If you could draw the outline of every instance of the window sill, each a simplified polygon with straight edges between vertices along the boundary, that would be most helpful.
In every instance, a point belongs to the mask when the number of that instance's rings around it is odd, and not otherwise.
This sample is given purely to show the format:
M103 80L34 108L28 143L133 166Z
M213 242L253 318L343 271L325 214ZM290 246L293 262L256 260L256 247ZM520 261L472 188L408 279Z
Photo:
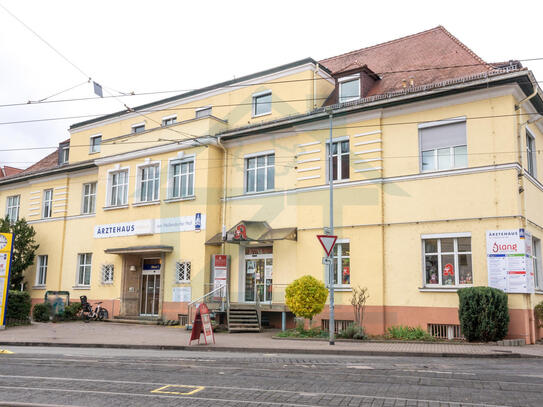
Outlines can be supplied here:
M188 281L175 281L175 284L190 284L190 280L186 280Z
M333 184L346 183L351 181L351 179L349 178L345 179L337 180L333 180ZM326 185L328 185L330 184L329 179L326 179Z
M277 191L276 190L275 188L273 189L269 189L261 191L258 191L244 192L244 195L255 195L268 193Z
M89 286L83 285L77 285L72 287L75 290L90 290L91 288L89 284Z
M189 201L197 199L195 195L191 195L193 196L181 197L169 198L164 200L165 203L180 202L185 201Z
M127 204L123 205L113 206L104 206L102 209L105 211L121 209L125 209L129 207L129 205Z
M256 115L252 115L252 118L258 118L263 116L270 115L272 114L271 110L270 112L263 113Z
M457 286L446 286L426 287L420 287L417 289L421 292L455 292L459 291L457 290L462 288L473 287L473 284L465 284L467 285Z
M335 285L334 288L334 292L345 292L352 291L352 287L349 285ZM326 285L326 288L328 289L331 287L328 285Z
M144 206L155 205L160 204L160 200L157 200L153 201L148 201L140 202L136 202L131 205L134 207Z
M534 293L539 295L543 295L543 290L537 289L536 288Z
M101 152L99 151L91 151L90 150L89 155L93 155L98 154Z
M110 286L114 285L113 284L112 280L111 282L101 282L101 285Z
M340 101L342 100L339 100L340 105L342 103L343 103L355 101L362 99L359 97L353 97L355 98L351 98Z
M46 285L36 285L31 287L33 288L31 289L36 290L46 290Z
M448 171L460 170L470 168L467 166L463 166L459 167L453 167L445 169L437 169L427 170L423 170L419 171L423 174L425 174L438 173Z

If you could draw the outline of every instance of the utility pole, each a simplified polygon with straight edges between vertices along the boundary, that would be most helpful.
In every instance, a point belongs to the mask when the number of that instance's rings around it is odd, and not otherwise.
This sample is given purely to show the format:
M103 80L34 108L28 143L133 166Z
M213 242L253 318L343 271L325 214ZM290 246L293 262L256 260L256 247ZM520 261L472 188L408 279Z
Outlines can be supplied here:
M329 112L329 126L330 128L329 141L329 200L330 216L329 233L327 234L334 235L333 209L333 143L333 118L332 109ZM329 344L334 346L335 342L334 333L335 333L334 314L334 275L333 248L329 255L329 265L328 263L329 271Z

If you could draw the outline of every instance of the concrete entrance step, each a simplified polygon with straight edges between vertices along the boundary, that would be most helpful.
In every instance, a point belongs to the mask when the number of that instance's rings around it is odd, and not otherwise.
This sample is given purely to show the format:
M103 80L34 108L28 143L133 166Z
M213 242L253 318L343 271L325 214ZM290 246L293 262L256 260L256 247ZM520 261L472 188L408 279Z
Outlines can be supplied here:
M140 319L124 317L115 317L115 318L104 321L111 322L141 325L158 325L161 320L157 319Z

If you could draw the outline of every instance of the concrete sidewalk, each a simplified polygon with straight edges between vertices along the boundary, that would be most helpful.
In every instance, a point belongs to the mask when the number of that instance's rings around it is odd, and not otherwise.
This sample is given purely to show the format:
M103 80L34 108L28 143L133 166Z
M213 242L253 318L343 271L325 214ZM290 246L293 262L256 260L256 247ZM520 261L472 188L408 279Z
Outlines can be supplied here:
M284 339L272 339L278 331L267 331L260 333L238 333L234 334L222 333L215 334L216 345L198 345L196 340L189 348L190 332L178 327L157 326L96 322L85 323L77 321L64 323L34 323L30 326L10 327L0 332L0 350L10 345L37 346L55 346L110 347L187 350L219 350L241 352L282 353L308 353L350 355L431 356L480 357L543 357L543 345L501 346L478 344L421 343L350 341L337 341L334 346L330 346L327 341Z

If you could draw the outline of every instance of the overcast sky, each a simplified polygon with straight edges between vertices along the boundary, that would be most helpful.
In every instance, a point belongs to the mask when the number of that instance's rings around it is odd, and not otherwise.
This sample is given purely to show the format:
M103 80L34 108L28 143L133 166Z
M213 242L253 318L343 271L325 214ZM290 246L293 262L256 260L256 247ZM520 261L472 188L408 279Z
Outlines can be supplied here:
M489 62L543 57L541 29L537 19L543 10L543 1L508 3L506 8L495 2L472 1L426 2L378 2L228 1L160 1L116 0L84 2L80 1L0 0L3 5L57 49L85 73L114 92L145 92L194 89L308 57L321 59L411 34L442 25L485 60ZM84 82L88 78L48 47L0 7L0 105L39 100ZM82 102L54 103L0 108L0 150L51 147L68 138L68 125L84 120L79 118L19 124L4 124L17 121L104 114L123 109L121 103L113 98ZM0 151L0 164L24 168L53 151L53 150ZM94 96L91 85L83 85L50 100ZM162 95L124 98L124 102L131 106L162 98ZM522 63L531 69L539 80L543 80L543 60Z

